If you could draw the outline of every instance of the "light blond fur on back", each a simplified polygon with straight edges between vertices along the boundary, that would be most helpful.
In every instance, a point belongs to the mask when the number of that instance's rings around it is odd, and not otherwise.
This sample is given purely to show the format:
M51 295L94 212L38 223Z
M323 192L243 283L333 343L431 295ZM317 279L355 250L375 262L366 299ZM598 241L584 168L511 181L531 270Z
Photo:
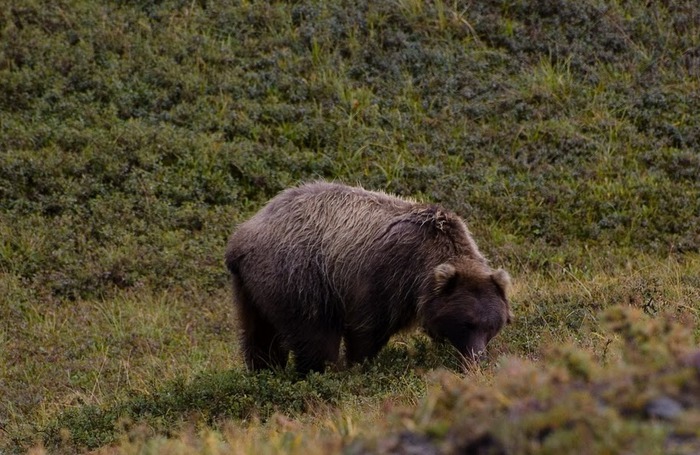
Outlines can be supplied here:
M376 191L324 182L315 182L284 191L248 221L242 224L230 239L227 254L227 263L235 268L238 262L267 261L273 260L286 265L276 270L276 280L303 295L305 301L328 302L335 299L345 305L368 274L367 264L379 263L383 265L383 277L393 295L392 301L404 301L416 287L424 284L434 267L454 256L465 255L485 262L463 221L456 216L435 205L430 205ZM412 250L400 254L404 257L418 247L425 249L417 257L422 264L412 264L411 267L428 267L417 276L415 271L407 272L408 265L399 261L395 251L388 251L388 244L395 248L403 244ZM324 290L311 283L305 283L300 288L299 277L306 277L310 268L329 286ZM427 230L430 226L436 235L416 243L421 228ZM316 316L321 308L311 306L304 308L310 317ZM265 245L264 255L254 247ZM396 318L402 310L391 313L390 317ZM257 277L245 277L246 281L254 281Z

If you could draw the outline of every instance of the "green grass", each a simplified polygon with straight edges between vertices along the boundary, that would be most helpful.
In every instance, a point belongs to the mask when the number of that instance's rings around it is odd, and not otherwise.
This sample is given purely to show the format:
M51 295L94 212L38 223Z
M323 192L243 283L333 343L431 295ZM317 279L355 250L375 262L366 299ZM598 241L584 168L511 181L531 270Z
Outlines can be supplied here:
M469 446L519 453L638 451L691 453L697 449L697 402L685 397L698 383L684 376L685 389L668 389L690 367L679 352L664 351L658 363L629 361L639 348L625 343L626 330L604 320L621 313L655 337L647 343L660 349L677 342L690 352L700 337L700 12L692 1L486 1L270 2L146 1L0 1L0 425L0 451L139 453L324 453L432 445L447 453ZM411 332L395 339L374 364L298 379L290 371L249 375L242 367L223 253L229 232L280 190L301 181L321 178L339 180L444 204L464 216L483 252L514 275L513 305L517 320L492 342L490 358L475 371L461 372L452 351ZM661 391L685 405L682 419L660 423L599 394L629 382L630 374L641 379L630 389L646 399ZM690 335L671 342L658 325L669 319ZM603 399L607 407L585 416L572 411ZM542 397L516 386L540 380ZM471 397L445 408L451 392ZM550 396L565 396L559 408Z

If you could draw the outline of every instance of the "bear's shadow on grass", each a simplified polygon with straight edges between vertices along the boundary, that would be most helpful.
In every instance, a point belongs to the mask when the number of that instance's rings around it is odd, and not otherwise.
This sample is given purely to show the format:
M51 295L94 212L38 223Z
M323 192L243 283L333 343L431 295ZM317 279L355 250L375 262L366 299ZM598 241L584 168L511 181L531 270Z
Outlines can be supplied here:
M43 445L49 449L85 448L93 449L113 442L137 426L145 426L156 434L173 435L185 424L193 422L216 426L221 421L232 419L244 422L254 420L264 421L277 412L291 416L302 414L320 405L335 406L347 399L361 396L381 400L393 395L421 395L425 389L424 372L441 367L456 372L463 371L458 354L450 345L432 342L421 334L392 342L382 350L376 359L350 368L329 367L325 373L313 373L302 377L294 371L293 359L284 370L249 372L240 368L224 371L202 373L190 381L176 380L151 393L135 395L121 402L103 407L91 405L66 410L51 423L37 432L42 435Z

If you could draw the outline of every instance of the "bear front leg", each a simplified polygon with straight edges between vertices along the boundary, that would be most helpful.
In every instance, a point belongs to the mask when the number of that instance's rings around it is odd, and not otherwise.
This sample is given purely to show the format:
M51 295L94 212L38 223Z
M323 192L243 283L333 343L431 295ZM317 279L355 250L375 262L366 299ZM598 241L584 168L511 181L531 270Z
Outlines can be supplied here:
M346 358L348 365L359 363L373 359L388 342L390 336L377 330L370 331L352 330L347 330L344 335Z

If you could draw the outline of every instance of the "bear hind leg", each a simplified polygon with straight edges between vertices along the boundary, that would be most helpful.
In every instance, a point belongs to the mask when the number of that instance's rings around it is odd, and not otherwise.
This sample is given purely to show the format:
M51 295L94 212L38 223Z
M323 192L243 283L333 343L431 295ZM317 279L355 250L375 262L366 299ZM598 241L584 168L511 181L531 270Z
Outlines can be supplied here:
M283 345L281 335L271 323L254 309L250 307L239 311L242 327L241 340L245 361L248 369L254 371L264 369L271 369L284 368L287 364L289 352Z

